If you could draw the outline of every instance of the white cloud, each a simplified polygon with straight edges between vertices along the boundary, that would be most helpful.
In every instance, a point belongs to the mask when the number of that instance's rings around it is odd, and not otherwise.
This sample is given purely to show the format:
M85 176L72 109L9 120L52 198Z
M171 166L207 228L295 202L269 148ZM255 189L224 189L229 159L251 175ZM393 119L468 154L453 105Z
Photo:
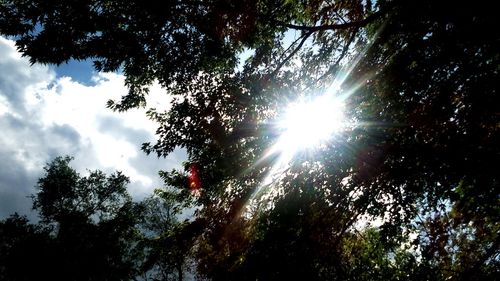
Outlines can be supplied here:
M80 172L85 174L85 169L101 169L109 173L115 170L123 171L132 181L129 191L135 198L140 198L161 184L156 174L159 169L167 170L179 165L184 156L183 152L178 152L166 159L157 159L153 156L147 157L140 150L141 142L153 141L156 124L146 118L145 109L137 109L124 113L115 113L105 107L108 99L118 99L127 91L124 85L124 76L112 73L100 73L93 77L94 85L85 85L68 77L57 78L55 71L49 67L35 64L32 67L26 58L22 58L16 50L13 42L0 37L0 115L0 155L7 157L10 163L0 161L0 170L9 166L11 173L0 173L0 194L5 198L15 198L23 202L20 198L32 193L36 178L42 176L42 166L54 157L67 154L76 157L73 166ZM151 106L164 109L170 103L167 97L156 84L151 90ZM5 216L14 206L4 207L0 198L0 217ZM16 206L23 210L27 206Z

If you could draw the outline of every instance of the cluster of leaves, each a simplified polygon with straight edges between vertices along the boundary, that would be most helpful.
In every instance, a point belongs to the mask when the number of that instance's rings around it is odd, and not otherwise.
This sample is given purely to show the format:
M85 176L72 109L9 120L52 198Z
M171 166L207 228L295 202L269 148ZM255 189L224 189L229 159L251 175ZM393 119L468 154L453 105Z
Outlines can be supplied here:
M212 279L360 279L488 279L499 274L500 236L499 181L500 142L498 104L500 49L499 19L489 3L456 3L452 1L310 1L288 0L234 1L225 0L161 2L130 2L125 5L112 1L30 1L4 0L0 5L0 33L15 36L19 49L34 62L61 63L69 59L93 59L98 70L123 70L130 92L118 103L109 103L114 110L121 110L144 105L148 85L157 80L174 99L167 113L150 109L149 116L159 124L157 143L143 145L143 151L165 156L178 147L186 148L189 158L184 171L161 172L167 185L180 190L175 196L179 206L196 208L193 220L173 226L176 231L150 248L156 256L161 256L166 242L176 258L160 261L176 269L179 279L188 255L193 258L200 277ZM316 96L336 81L341 81L341 93L346 95L348 119L357 124L310 153L297 154L266 196L260 197L261 183L275 162L275 158L260 159L281 133L273 125L287 102L301 96ZM98 209L92 206L80 206L69 192L68 199L57 204L82 211ZM199 192L194 196L189 186L192 167L196 167ZM55 218L61 215L48 208L41 210L42 215ZM34 204L42 204L54 195L42 195ZM238 55L252 53L246 61L238 63ZM373 229L363 224L378 221L381 226ZM98 211L106 216L114 208Z

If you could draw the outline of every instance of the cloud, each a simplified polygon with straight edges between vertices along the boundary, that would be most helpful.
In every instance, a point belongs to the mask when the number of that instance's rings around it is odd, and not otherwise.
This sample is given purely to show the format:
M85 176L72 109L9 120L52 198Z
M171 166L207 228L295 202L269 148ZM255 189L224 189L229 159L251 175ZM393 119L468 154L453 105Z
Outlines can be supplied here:
M26 91L35 91L42 88L47 87L46 82L55 79L55 73L49 70L47 66L37 65L30 66L26 59L22 58L20 54L15 50L14 42L0 37L0 68L2 71L0 77L0 95L4 99L0 100L8 103L11 111L19 112L20 111L24 113L26 101Z
M160 170L168 170L179 166L186 156L182 151L175 152L166 159L158 159L152 156L146 156L140 149L141 143L155 140L156 124L146 118L145 109L135 109L125 113L113 112L105 107L107 99L118 99L127 91L124 85L124 76L112 73L98 73L93 76L93 83L82 83L69 77L59 77L56 69L36 64L31 66L27 59L20 56L12 41L0 37L0 126L0 198L0 219L15 211L28 212L32 202L26 197L35 192L34 187L37 179L43 175L43 166L58 155L72 155L76 158L72 164L81 174L85 174L87 169L100 169L108 173L119 169L132 179L128 190L134 198L139 199L150 193L152 189L162 185L156 173ZM151 90L150 105L159 108L166 108L169 103L168 96L163 93L157 84Z
M33 186L36 181L36 175L28 172L21 162L16 160L14 155L8 151L0 150L0 159L2 159L0 166L0 219L14 212L16 212L34 217L34 215L31 211L31 199L27 197L32 193Z

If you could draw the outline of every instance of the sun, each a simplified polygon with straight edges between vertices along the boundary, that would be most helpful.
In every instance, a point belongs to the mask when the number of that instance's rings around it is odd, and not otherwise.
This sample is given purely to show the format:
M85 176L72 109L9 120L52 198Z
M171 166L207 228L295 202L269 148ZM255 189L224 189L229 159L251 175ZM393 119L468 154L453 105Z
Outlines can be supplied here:
M290 104L285 112L284 117L279 123L279 127L283 132L276 145L282 152L294 153L300 150L307 149L311 149L318 146L332 138L334 134L339 132L345 127L346 123L344 112L344 103L340 98L332 95L325 95L309 101L300 101Z
M334 138L336 134L346 130L351 126L345 116L345 104L344 102L348 95L335 95L331 92L315 98L307 100L303 99L289 104L283 112L282 116L276 124L277 128L281 133L276 142L255 162L253 167L256 167L266 159L273 159L270 167L262 181L252 194L250 201L268 191L285 173L289 166L291 161L299 151L307 150L312 151ZM338 87L335 92L338 94Z

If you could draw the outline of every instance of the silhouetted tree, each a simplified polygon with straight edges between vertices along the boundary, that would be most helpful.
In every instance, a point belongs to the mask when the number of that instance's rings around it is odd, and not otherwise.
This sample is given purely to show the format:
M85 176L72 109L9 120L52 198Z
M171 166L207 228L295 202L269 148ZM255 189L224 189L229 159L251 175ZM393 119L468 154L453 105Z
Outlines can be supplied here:
M99 171L90 172L89 176L83 177L68 165L72 158L59 156L45 167L46 174L38 181L38 192L34 197L34 209L38 211L42 220L39 224L30 224L26 218L15 215L7 219L0 224L1 257L0 264L2 280L33 280L37 279L60 280L130 280L139 274L138 267L140 263L136 260L137 231L136 226L140 214L126 191L127 177L119 173L108 176Z

